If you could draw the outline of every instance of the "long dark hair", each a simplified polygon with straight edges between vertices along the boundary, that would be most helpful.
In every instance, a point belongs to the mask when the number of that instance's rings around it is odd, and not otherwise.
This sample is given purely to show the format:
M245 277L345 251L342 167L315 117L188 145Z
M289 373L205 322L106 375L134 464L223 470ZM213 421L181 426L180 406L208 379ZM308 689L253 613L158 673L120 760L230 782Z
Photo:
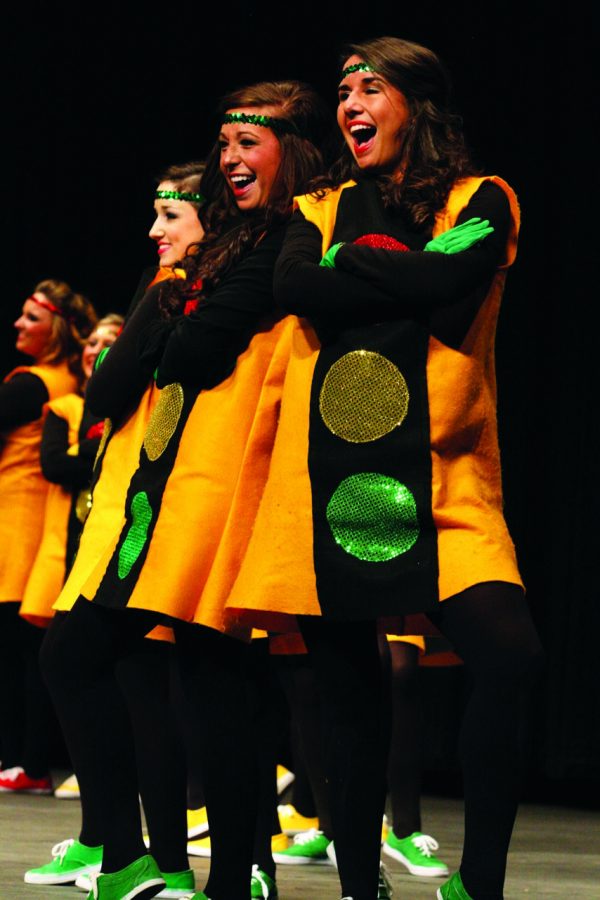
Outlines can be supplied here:
M418 44L395 37L382 37L346 46L341 57L342 63L352 55L358 56L406 97L411 117L404 139L398 164L404 173L401 180L394 180L392 176L378 176L385 202L401 210L416 228L425 228L431 225L436 214L444 205L454 181L476 172L464 139L461 118L450 109L451 83L445 66L433 51ZM349 179L361 178L361 172L345 142L340 154L325 178L319 179L312 186L318 189L335 186Z
M320 146L329 138L332 127L332 116L324 102L308 84L296 81L263 82L236 90L223 98L219 106L220 115L233 108L274 107L276 117L288 123L288 129L274 131L281 148L281 160L267 206L242 215L220 170L220 147L217 142L207 157L205 172L200 183L200 192L209 199L198 213L206 233L198 253L187 256L182 265L186 272L186 280L165 283L161 305L172 312L179 311L183 300L200 298L213 290L223 278L261 238L270 229L286 221L291 213L293 197L306 191L310 181L324 169Z

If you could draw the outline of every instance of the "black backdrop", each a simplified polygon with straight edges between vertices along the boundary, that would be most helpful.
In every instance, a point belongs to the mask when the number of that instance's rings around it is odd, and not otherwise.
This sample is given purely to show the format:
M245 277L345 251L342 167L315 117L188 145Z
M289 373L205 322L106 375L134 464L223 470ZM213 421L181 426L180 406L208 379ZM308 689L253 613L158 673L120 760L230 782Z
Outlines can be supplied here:
M156 9L82 5L76 8L28 4L4 17L4 58L7 65L2 104L5 149L9 154L4 173L4 294L0 340L2 373L15 363L12 325L21 303L39 279L50 276L64 279L91 298L100 312L125 310L143 268L155 262L154 247L148 239L155 175L168 164L204 156L215 134L214 104L230 88L265 78L293 77L311 81L333 105L338 69L337 48L342 41L392 33L427 44L441 55L453 74L456 104L462 112L469 141L485 170L503 175L518 190L524 219L519 257L510 275L498 335L499 409L508 521L516 541L530 601L548 653L548 670L526 719L531 785L585 799L600 770L597 648L600 622L598 589L591 575L598 544L593 514L598 501L592 324L583 304L590 302L593 267L582 258L591 191L582 163L589 160L592 137L585 130L592 91L586 45L591 43L591 22L572 5L562 12L552 39L544 37L547 14L542 3L428 3L409 10L399 3L335 3L294 1L275 7L259 3L214 5L213 9L184 3Z

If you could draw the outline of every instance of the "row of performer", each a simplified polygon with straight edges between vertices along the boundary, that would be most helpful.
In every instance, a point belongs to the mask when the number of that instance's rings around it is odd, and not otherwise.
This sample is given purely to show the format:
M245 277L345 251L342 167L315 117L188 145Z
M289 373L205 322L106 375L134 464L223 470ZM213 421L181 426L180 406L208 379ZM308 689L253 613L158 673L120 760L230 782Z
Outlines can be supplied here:
M508 182L477 170L451 104L448 71L433 50L394 36L349 44L340 60L336 125L327 105L307 82L267 81L236 89L221 100L219 135L205 161L173 165L158 178L153 229L160 264L144 274L126 314L98 318L89 301L51 278L37 284L17 321L17 349L30 359L9 373L0 389L0 603L3 683L15 687L2 702L0 791L50 791L47 751L39 724L56 714L75 774L83 814L79 837L58 842L51 862L26 871L29 884L82 883L91 900L186 896L199 900L280 899L275 864L315 862L337 866L343 900L387 900L392 892L381 849L415 875L449 876L436 889L439 900L501 900L520 783L518 717L543 660L504 515L497 428L494 337L506 276L516 254L521 211ZM461 663L470 686L458 736L465 804L464 845L459 868L449 875L433 838L421 832L418 779L418 701L411 685L419 665L444 647L437 661ZM276 771L282 760L296 773L297 807L277 807ZM189 864L190 833L210 855L209 880L199 889ZM281 735L290 731L297 758L285 761ZM389 793L392 822L383 819Z

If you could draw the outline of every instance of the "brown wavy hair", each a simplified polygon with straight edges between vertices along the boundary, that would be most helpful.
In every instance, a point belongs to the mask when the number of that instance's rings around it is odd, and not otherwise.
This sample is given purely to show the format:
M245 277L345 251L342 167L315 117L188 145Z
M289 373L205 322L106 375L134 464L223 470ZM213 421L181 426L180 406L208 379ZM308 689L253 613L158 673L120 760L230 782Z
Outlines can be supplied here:
M392 176L378 176L385 203L401 210L416 228L421 229L432 225L436 212L443 208L451 188L456 181L476 172L463 135L462 120L451 108L451 81L445 66L433 51L421 45L396 37L382 37L346 45L340 57L342 65L351 55L357 55L393 86L404 93L412 117L402 145L398 165L403 171L402 180L394 180ZM316 180L311 186L318 195L326 188L337 186L347 180L365 178L345 141L340 154L325 177Z
M81 294L74 292L66 282L55 279L45 279L35 286L33 293L42 293L61 313L52 316L50 340L43 361L54 365L66 360L69 369L81 382L84 376L81 367L81 353L86 340L96 326L98 317L92 303Z
M268 81L241 88L222 98L218 111L221 117L227 110L242 107L258 108L267 106L275 108L277 117L289 123L289 132L274 131L281 148L281 161L266 206L246 214L240 212L220 168L220 147L217 141L206 159L206 168L200 184L200 192L209 199L198 213L206 233L199 253L187 256L183 263L187 280L165 282L160 304L166 313L177 313L185 300L200 298L211 292L244 255L255 247L258 241L272 228L286 221L291 214L293 197L306 191L311 180L324 169L320 147L329 139L333 126L332 115L324 102L307 83L295 81Z

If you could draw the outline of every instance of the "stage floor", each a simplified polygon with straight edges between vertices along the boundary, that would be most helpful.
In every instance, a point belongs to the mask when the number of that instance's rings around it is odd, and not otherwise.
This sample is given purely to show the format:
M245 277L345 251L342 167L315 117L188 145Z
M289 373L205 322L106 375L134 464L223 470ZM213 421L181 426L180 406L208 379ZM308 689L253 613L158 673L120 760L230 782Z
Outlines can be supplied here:
M586 809L525 804L520 809L511 847L504 900L551 898L574 900L598 900L600 896L600 813ZM83 893L72 887L51 887L27 885L22 881L25 869L49 862L51 846L65 838L77 836L80 818L78 802L39 797L0 794L0 900L65 900L85 897ZM423 830L434 835L440 844L439 856L453 869L458 865L462 838L462 804L460 800L429 796L423 796ZM277 878L280 900L339 900L340 894L336 870L328 867L300 866L278 866ZM395 900L434 899L440 879L420 879L406 874L401 865L384 857L391 874ZM191 864L197 874L198 889L203 888L210 861L191 857Z

